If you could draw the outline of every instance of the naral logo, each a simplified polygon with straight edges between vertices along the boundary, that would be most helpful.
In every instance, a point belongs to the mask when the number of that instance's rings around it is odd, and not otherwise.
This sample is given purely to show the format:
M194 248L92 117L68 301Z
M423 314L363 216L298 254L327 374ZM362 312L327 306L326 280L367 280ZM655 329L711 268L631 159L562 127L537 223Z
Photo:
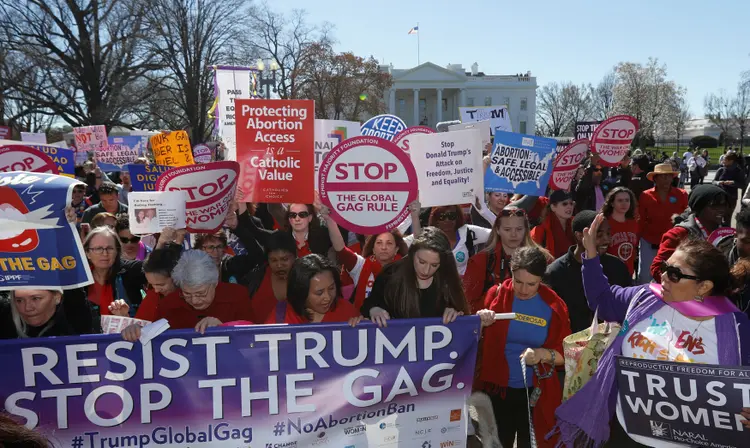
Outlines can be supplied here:
M438 419L438 415L432 415L434 416L418 417L416 420L417 423L420 423L434 420Z
M348 436L353 436L365 434L366 432L367 427L364 425L358 425L356 426L348 427L344 429L344 434Z
M653 436L663 438L671 438L671 426L665 423L653 421L650 421L650 425Z
M450 411L450 422L461 421L462 411L461 409L455 409Z
M275 443L267 443L265 444L265 448L296 448L297 446L297 441L289 441L291 442Z

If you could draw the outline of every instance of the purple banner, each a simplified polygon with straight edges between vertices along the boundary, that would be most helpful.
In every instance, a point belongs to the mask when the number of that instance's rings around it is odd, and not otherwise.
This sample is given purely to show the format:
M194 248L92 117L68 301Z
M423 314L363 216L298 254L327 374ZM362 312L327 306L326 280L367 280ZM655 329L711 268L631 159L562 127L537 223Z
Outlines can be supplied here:
M56 447L89 448L105 446L156 447L170 446L211 447L265 446L291 448L317 446L462 446L466 439L467 421L465 403L471 391L480 325L478 317L470 315L446 326L437 319L393 320L382 330L367 321L354 329L345 324L228 327L211 329L203 336L192 330L167 331L145 345L123 341L119 335L25 339L0 342L0 365L4 366L0 395L5 411L21 418L21 422L47 435Z

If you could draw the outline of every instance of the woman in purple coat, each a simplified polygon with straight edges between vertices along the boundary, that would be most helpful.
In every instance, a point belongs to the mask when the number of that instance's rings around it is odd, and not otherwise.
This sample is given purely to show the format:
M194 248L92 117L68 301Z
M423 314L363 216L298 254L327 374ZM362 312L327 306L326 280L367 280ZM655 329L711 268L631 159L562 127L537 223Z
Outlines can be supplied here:
M750 365L750 321L727 297L744 279L732 278L727 260L719 250L703 240L688 240L682 243L668 260L661 266L662 280L660 285L655 283L633 287L610 286L599 262L595 240L596 231L604 218L601 213L584 233L583 283L589 306L603 320L621 322L622 330L600 359L596 373L585 386L557 409L556 414L560 445L567 447L590 446L599 447L609 440L607 446L628 447L652 446L665 447L685 446L647 437L628 434L619 401L616 374L616 356L648 360L700 363L729 366ZM750 430L750 409L726 409L731 414L741 413L746 420L742 423Z

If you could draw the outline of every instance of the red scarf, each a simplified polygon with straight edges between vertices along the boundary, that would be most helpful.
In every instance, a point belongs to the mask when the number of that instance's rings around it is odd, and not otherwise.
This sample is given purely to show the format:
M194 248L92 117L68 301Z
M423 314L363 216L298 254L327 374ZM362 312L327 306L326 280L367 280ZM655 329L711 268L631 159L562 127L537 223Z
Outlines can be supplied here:
M505 355L505 349L510 320L501 320L484 329L481 352L492 356L482 356L478 362L480 369L476 388L494 392L502 392L507 386L509 378L509 365ZM537 441L540 447L554 447L556 438L550 441L545 440L546 435L552 430L556 421L554 413L562 400L562 388L556 373L549 378L542 380L534 377L534 386L541 387L542 393L533 413L534 424ZM565 337L571 334L570 323L567 307L555 292L544 284L540 284L538 292L541 298L553 310L547 338L542 347L556 351L563 355L562 341ZM511 313L514 297L512 279L506 279L501 286L493 286L488 292L488 297L493 294L495 298L489 308L497 313ZM521 369L519 360L512 360L513 368Z
M356 310L360 310L366 298L367 287L372 288L372 285L368 285L370 281L370 276L373 275L373 282L383 269L383 265L376 259L374 255L372 255L366 259L363 266L358 279L353 305ZM392 262L398 261L402 258L400 254L396 254Z
M566 254L570 246L575 244L572 228L572 218L568 219L564 229L558 217L554 213L550 213L548 217L550 224L551 235L547 235L547 248L556 259Z

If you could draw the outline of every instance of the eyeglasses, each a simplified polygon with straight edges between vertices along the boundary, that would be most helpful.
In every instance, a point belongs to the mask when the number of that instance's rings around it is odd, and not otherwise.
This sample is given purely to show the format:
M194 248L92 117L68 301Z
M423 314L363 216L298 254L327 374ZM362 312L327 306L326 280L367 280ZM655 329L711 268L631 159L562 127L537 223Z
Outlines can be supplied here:
M662 262L660 268L662 275L666 275L669 280L673 283L678 283L681 279L698 280L700 279L696 276L684 274L682 272L678 267L670 265L665 262Z
M112 253L116 251L116 247L91 247L87 250L98 255L99 255Z
M517 208L505 208L500 211L500 216L503 217L509 217L513 216L518 217L525 217L527 212L523 209Z
M306 218L310 216L310 213L307 211L303 211L298 213L296 212L290 212L288 213L289 219L295 219L298 217L302 219Z
M205 245L201 247L203 250L207 252L211 252L215 250L219 250L224 249L225 246L223 245Z
M135 236L130 237L132 238L120 237L120 239L123 244L127 244L132 243L134 244L139 242L141 237Z
M453 221L457 219L458 217L457 213L453 212L446 212L436 215L437 220L440 221L444 221L448 220L449 221Z
M180 293L180 297L184 299L202 299L208 296L210 291L210 287L205 290L205 291L201 292L191 293L185 293L185 292L181 290Z

